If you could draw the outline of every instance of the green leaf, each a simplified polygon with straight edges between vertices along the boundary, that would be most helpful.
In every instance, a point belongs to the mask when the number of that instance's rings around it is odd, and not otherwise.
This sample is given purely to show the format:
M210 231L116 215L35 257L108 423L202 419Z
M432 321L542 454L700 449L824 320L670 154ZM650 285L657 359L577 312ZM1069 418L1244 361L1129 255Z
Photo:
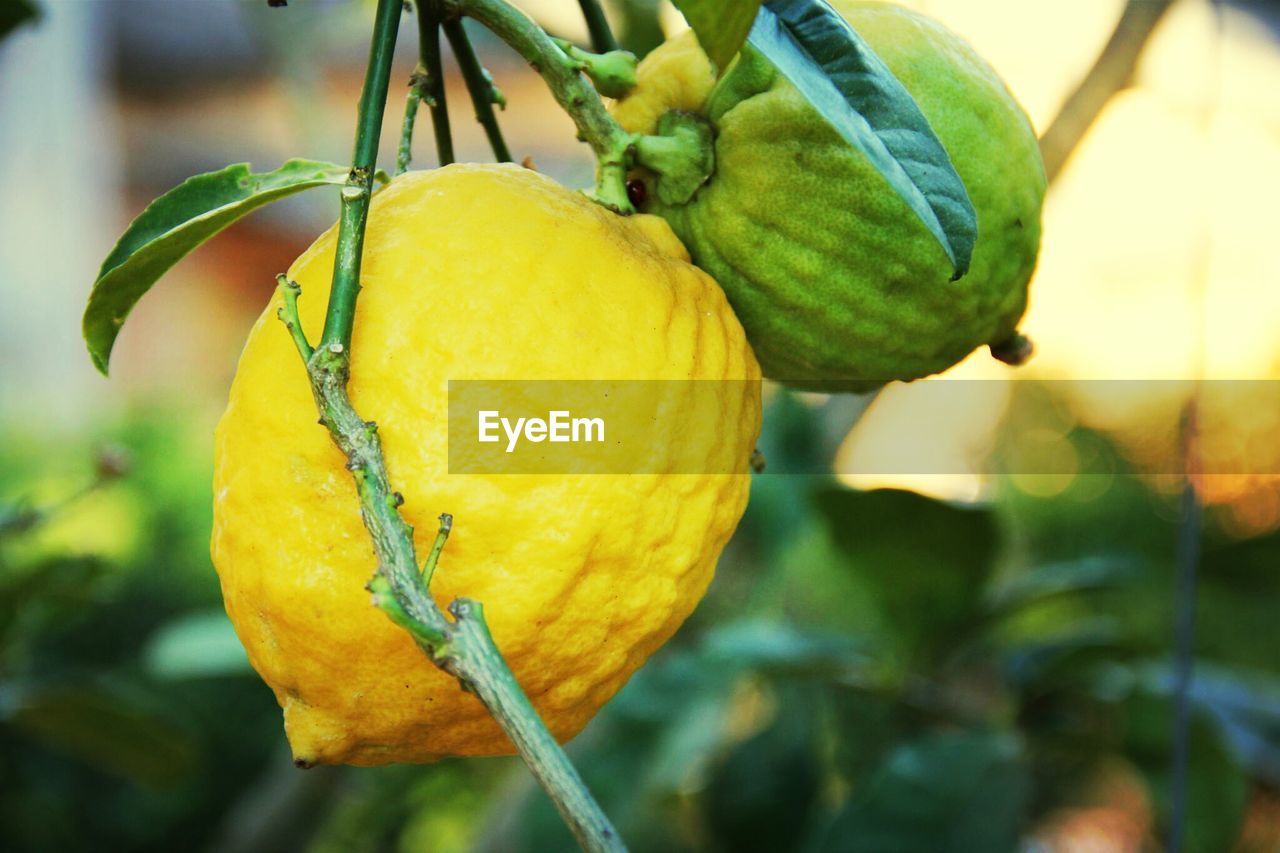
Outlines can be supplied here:
M846 140L865 155L941 244L955 270L953 281L968 271L977 235L976 212L950 157L911 95L856 31L822 0L769 0L760 10L748 37L749 44L763 54Z
M123 322L136 303L164 273L190 252L246 214L273 201L316 186L344 184L350 168L326 162L293 159L272 172L252 173L249 164L238 164L191 178L154 201L134 220L104 262L93 287L83 319L83 333L94 364L106 375L111 351Z
M869 668L871 662L865 644L854 638L835 632L799 628L782 623L754 620L742 620L715 627L704 638L701 650L709 667L718 670L746 669L775 674L845 676Z
M39 21L41 15L40 10L29 0L0 0L0 40L2 40L23 23Z
M7 722L53 749L103 771L153 787L172 785L192 769L195 758L195 747L188 735L165 719L142 707L122 693L88 687L51 686L20 689L13 707L6 709Z
M1191 717L1188 735L1188 757L1185 823L1185 849L1190 853L1205 853L1231 849L1239 837L1248 804L1250 783L1240 762L1225 740L1222 729L1200 708ZM1125 752L1144 775L1163 827L1159 833L1164 836L1172 819L1172 799L1171 746L1175 722L1174 703L1168 695L1138 691L1125 702L1126 719Z
M1230 543L1206 542L1196 594L1196 638L1197 654L1225 662L1266 669L1275 668L1276 655L1273 645L1259 642L1258 638L1272 635L1275 629L1276 601L1280 599L1280 532Z
M1022 745L1013 735L1004 732L940 733L895 747L862 790L835 819L819 849L831 853L875 850L890 853L916 851L955 851L1016 851L1030 792L1030 780Z
M988 596L988 606L995 612L1005 612L1040 603L1050 599L1129 585L1139 579L1140 575L1136 561L1123 555L1096 555L1079 559L1036 566L1003 582L993 589Z
M149 672L161 678L180 678L247 675L252 673L246 654L227 616L221 611L184 616L163 626L149 640L143 654Z
M740 853L771 853L797 849L797 839L802 837L823 782L815 704L813 694L793 690L783 692L777 701L788 710L779 714L768 728L734 746L710 773L705 793L700 799L709 829L719 843L713 849L731 850Z
M674 0L674 5L682 12L696 36L703 50L712 61L718 73L722 73L745 42L762 0Z
M1280 786L1280 678L1270 672L1221 665L1204 659L1197 659L1194 666L1194 678L1189 687L1189 696L1194 708L1215 725L1223 741L1254 778L1274 786ZM1133 670L1137 687L1146 694L1162 697L1171 707L1177 684L1172 669L1167 660L1157 660Z
M944 654L954 649L957 638L981 616L983 591L994 566L999 540L994 513L990 509L956 507L909 491L884 489L865 492L830 487L815 494L816 505L849 573L871 588L891 637L906 656Z

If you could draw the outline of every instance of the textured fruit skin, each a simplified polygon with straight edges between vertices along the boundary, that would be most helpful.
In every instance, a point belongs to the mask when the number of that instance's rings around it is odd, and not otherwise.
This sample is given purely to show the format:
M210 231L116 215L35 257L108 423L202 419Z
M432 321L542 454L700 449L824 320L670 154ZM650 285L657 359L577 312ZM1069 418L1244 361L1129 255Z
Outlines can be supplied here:
M741 474L549 475L448 475L446 386L449 379L759 379L759 369L741 328L715 282L693 265L666 223L653 216L619 217L531 171L512 166L457 166L401 176L371 200L349 389L358 412L378 424L393 487L402 492L420 557L427 553L442 510L455 514L455 525L430 587L441 607L461 595L481 601L496 642L549 727L561 739L571 738L690 613L710 581L717 558L744 510L760 413L759 382L721 382L719 432L689 429L669 450L674 466L700 456ZM511 746L479 702L431 664L409 636L372 605L365 587L376 565L350 473L317 417L303 366L277 314L278 295L250 333L216 438L213 553L228 612L255 668L277 694L296 759L312 763L423 762L444 755L510 754ZM315 338L322 326L337 232L331 228L296 261L288 275L300 284L302 325Z
M639 86L615 107L615 115L628 131L650 133L663 100L682 110L697 102L717 131L715 175L684 207L663 207L651 191L649 210L666 217L701 266L723 286L746 329L766 375L810 391L864 391L890 380L912 380L947 369L980 345L1008 339L1025 310L1027 287L1038 252L1045 179L1035 135L1025 114L996 75L966 43L931 19L892 4L848 1L833 4L875 50L916 99L961 175L977 212L978 237L970 271L957 282L943 249L861 153L850 147L793 86L755 51L748 49L715 91L705 84L711 68L688 33L659 48L639 66ZM658 81L676 61L698 66ZM703 87L669 95L673 80Z

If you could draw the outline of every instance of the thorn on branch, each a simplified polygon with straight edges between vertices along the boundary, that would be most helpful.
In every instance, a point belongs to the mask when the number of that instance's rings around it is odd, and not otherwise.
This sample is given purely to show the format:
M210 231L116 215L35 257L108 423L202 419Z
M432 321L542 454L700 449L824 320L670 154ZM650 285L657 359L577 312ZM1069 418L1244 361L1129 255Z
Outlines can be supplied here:
M456 620L461 621L469 619L483 620L483 606L478 602L468 598L456 598L450 604L448 608L450 613Z
M505 96L496 84L490 72L485 68L481 67L480 71L483 78L488 86L488 98L491 103L496 105L504 111L507 105L507 100Z

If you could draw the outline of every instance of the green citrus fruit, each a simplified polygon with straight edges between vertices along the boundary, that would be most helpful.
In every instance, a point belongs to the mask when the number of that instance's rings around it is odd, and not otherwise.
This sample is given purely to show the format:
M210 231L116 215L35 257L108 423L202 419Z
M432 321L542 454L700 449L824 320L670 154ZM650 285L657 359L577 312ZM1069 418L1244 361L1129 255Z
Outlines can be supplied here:
M654 52L639 67L637 88L614 106L614 116L630 132L652 133L668 110L695 111L709 120L714 130L714 175L683 205L663 201L660 187L651 185L645 209L666 217L698 263L724 287L768 376L811 391L862 391L892 380L910 380L945 370L982 344L1001 345L1014 335L1038 252L1045 179L1035 134L1024 112L992 69L959 37L927 17L889 3L836 1L835 7L868 42L918 102L964 182L977 213L978 236L969 272L957 281L943 248L861 152L850 146L762 54L747 46L719 83L691 33L675 38Z
M509 165L456 165L400 176L373 197L368 218L349 389L358 412L377 423L393 487L402 492L420 556L428 553L442 510L455 514L454 529L430 584L441 607L460 595L480 600L496 643L546 724L562 740L574 735L695 607L746 504L748 463L760 425L759 368L721 289L693 264L667 224L655 216L620 217L532 171ZM368 764L425 761L441 756L511 753L512 745L476 698L431 664L409 635L373 606L365 589L376 564L351 473L317 417L305 369L277 317L278 295L250 333L217 434L212 552L228 611L253 665L277 694L295 757L300 762ZM704 383L698 406L679 406L664 427L648 424L657 449L646 474L450 474L448 383L451 379L747 380ZM303 288L299 308L303 327L315 334L323 322L336 246L336 227L323 234L288 272Z

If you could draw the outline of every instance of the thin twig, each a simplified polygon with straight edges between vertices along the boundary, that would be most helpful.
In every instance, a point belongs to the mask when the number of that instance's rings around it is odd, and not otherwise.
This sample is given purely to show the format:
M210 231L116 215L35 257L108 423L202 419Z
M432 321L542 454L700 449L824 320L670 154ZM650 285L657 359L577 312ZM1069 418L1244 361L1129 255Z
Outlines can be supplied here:
M1175 637L1174 686L1175 717L1173 731L1168 852L1181 853L1184 847L1189 763L1189 737L1191 714L1190 692L1194 673L1194 649L1197 575L1201 555L1202 523L1202 505L1200 497L1200 462L1197 429L1197 399L1194 394L1185 408L1182 425L1182 442L1185 470L1177 544L1177 570L1174 594Z
M618 49L618 44L612 32L602 7L598 0L579 0L580 4L589 32L592 46L594 51L601 54Z
M444 30L464 78L474 107L476 119L484 129L496 159L501 162L511 162L512 158L497 121L494 104L505 105L505 100L495 86L490 76L481 64L460 19L454 18L443 23Z
M365 230L376 162L377 149L386 102L398 25L403 6L401 0L379 0L366 77L359 102L357 127L352 169L341 194L342 202L332 287L320 345L326 351L336 345L340 351L350 347Z
M1058 114L1041 136L1040 144L1046 175L1050 183L1057 177L1095 120L1112 97L1130 84L1139 58L1152 33L1174 0L1128 0L1113 33L1092 67L1066 100Z
M480 22L520 54L544 79L557 101L573 119L582 139L590 145L597 159L596 186L592 197L599 203L625 215L635 211L626 191L627 172L633 152L634 137L622 129L606 110L598 92L580 72L580 66L567 57L550 36L526 16L502 0L442 0L451 8Z
M411 75L397 155L395 174L400 175L407 171L412 159L412 139L419 106L423 99L426 86L426 76L420 64Z
M444 167L455 160L445 91L439 40L440 22L433 4L425 0L417 2L417 19L419 42L419 61L410 79L410 85L397 160L396 175L407 170L412 158L412 139L414 125L420 102L425 101L430 111L439 165Z

